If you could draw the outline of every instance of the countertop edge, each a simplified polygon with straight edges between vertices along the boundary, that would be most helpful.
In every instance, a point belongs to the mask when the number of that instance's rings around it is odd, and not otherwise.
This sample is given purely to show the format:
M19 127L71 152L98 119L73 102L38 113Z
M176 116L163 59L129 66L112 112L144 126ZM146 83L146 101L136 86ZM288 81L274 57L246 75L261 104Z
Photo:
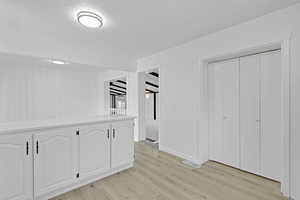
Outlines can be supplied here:
M1 123L0 126L0 135L19 134L38 131L43 130L59 128L74 126L78 126L83 125L99 123L106 123L118 121L126 121L135 119L137 117L131 116L124 116L120 117L99 117L88 119L72 119L65 119L61 120L64 122L59 122L59 120L39 121L37 121L27 122L28 124L25 122L19 123L20 124L24 125L19 127L14 128L14 127L5 128L1 127ZM11 126L16 125L18 125L18 123L13 124L12 122ZM11 124L6 124L7 127ZM30 124L30 123L34 123L35 124Z

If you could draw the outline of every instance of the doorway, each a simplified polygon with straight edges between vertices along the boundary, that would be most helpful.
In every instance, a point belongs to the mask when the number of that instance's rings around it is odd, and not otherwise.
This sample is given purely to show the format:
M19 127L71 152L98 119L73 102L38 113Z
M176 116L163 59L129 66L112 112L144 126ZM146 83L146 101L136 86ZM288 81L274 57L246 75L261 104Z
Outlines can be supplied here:
M154 68L149 70L138 73L139 107L139 140L141 141L145 140L149 144L157 148L159 143L159 136L160 106L160 79L159 68Z
M159 73L158 69L153 69L153 70L146 72L145 73L145 119L146 141L151 143L158 144L159 138L159 100L160 96L159 85Z

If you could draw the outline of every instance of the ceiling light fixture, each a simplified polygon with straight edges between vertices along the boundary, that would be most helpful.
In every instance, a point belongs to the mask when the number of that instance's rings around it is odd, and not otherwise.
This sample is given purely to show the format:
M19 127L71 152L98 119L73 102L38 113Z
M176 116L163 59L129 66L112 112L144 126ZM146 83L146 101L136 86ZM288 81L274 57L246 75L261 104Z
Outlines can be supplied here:
M99 28L103 26L103 19L97 14L93 12L87 11L79 11L77 15L77 19L79 23L89 28Z
M58 60L50 60L48 61L54 64L61 65L68 64L64 61Z

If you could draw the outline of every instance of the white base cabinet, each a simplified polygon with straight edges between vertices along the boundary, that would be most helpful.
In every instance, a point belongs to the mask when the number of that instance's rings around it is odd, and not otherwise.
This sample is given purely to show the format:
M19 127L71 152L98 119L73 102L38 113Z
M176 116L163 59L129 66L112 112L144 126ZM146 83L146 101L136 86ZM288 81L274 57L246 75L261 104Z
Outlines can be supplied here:
M6 136L1 136L0 139L0 200L28 200L32 199L32 184L33 186L32 177L32 165L31 136L19 134L20 135Z
M112 126L112 134L111 151L112 149L111 156L111 164L112 168L114 168L118 166L123 165L129 162L133 162L134 154L134 144L132 141L134 140L133 131L133 127L131 122L125 122L127 121L123 122L117 123Z
M34 181L35 197L37 197L46 194L51 191L67 186L76 181L76 174L78 170L77 162L78 163L77 147L76 134L75 136L76 128L61 128L47 131L43 131L40 133L34 134Z
M111 156L110 149L110 124L102 124L98 125L86 126L80 128L79 143L79 171L78 171L80 179L88 178L104 172L110 169L110 154Z
M134 155L134 151L133 128L134 124L132 120L126 120L124 121L116 121L104 123L99 122L77 126L71 126L59 128L49 128L25 134L7 135L0 135L0 200L21 200L48 199L63 193L79 187L130 167L133 165Z

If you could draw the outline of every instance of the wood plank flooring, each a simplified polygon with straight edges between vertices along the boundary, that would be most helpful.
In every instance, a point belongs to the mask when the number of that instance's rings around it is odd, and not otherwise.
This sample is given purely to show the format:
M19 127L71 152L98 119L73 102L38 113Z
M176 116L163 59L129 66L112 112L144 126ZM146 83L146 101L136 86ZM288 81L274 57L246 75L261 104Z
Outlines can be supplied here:
M94 183L75 190L57 197L52 200L284 200L288 199L283 197L280 191L280 184L276 182L251 174L214 162L210 161L206 163L199 169L193 169L181 163L182 160L174 156L161 152L149 145L144 143L137 143L135 146L135 160L134 167L125 171L103 179Z

